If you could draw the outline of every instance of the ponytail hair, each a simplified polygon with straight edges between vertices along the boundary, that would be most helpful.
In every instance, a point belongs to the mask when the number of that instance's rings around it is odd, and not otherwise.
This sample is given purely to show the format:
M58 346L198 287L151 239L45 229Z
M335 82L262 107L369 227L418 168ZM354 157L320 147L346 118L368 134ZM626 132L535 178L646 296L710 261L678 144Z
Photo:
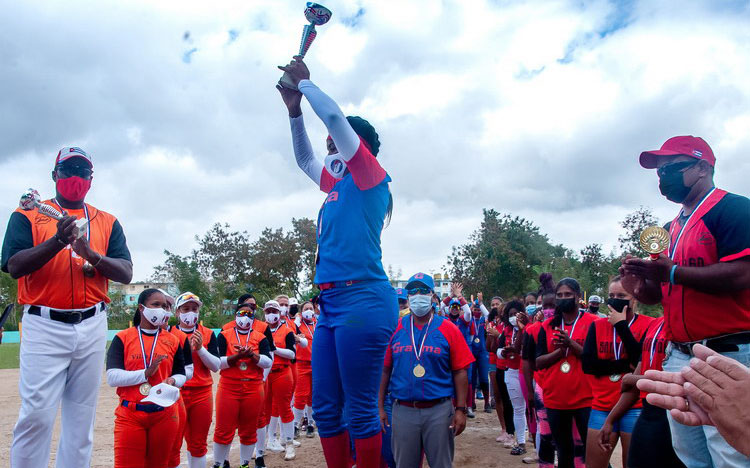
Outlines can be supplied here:
M540 287L538 292L538 296L543 296L549 294L555 294L555 287L553 278L551 274L546 272L541 274L539 278Z

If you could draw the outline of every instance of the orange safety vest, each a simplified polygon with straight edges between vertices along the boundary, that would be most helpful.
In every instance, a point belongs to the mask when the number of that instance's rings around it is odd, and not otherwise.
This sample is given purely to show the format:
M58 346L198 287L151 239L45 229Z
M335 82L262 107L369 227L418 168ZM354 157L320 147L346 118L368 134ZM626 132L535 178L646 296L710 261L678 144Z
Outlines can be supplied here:
M83 273L84 259L79 256L69 246L59 251L49 262L35 271L18 279L18 303L45 306L57 309L82 309L91 307L102 301L109 303L108 290L108 279L96 271L94 277L85 277ZM86 204L89 220L89 242L91 249L105 257L107 252L111 233L116 218L112 215ZM57 231L57 221L35 211L25 211L19 208L15 210L30 220L34 247L41 244L54 236ZM68 214L80 218L85 218L85 210L66 210ZM51 199L43 203L61 209Z
M148 383L153 386L157 385L171 376L174 358L180 347L179 337L162 329L158 335L158 340L152 357L151 352L154 336L143 333L143 343L146 355L146 362L150 362L157 357L164 355L168 356L159 365L156 372L148 379ZM140 332L136 326L120 331L117 335L123 343L124 359L124 369L128 371L144 370L143 356L138 336ZM133 402L139 402L146 397L140 393L140 384L126 387L118 387L116 391L121 400L127 400Z

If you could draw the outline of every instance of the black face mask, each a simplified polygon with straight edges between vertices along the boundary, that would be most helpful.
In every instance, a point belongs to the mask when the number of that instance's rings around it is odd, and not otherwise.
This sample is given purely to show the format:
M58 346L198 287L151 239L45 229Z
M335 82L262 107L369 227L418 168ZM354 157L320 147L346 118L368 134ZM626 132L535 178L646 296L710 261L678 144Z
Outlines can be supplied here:
M691 188L685 185L683 175L685 170L698 162L686 161L664 165L656 171L659 177L659 188L661 193L669 200L676 203L682 203L689 193Z
M623 311L625 307L630 305L630 301L625 299L611 298L609 298L606 303L618 312L622 312Z
M555 299L556 307L556 311L563 314L568 313L573 313L576 309L576 304L575 299L571 298L566 299Z
M599 306L589 306L589 310L593 313L597 313L599 310Z

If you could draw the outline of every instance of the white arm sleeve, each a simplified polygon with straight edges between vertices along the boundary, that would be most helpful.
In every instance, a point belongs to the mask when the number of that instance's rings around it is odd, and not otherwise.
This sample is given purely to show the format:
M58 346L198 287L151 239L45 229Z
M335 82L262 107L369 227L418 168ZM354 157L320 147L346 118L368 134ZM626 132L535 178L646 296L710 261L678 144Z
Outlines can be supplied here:
M209 352L206 348L201 346L201 347L198 351L198 355L205 366L213 372L217 372L221 369L224 369L228 367L221 367L222 361L219 357L215 356ZM223 358L224 360L227 358Z
M175 381L175 385L177 388L181 388L185 383L187 379L186 375L180 374L176 374L171 376Z
M301 80L298 85L298 89L307 99L314 111L323 122L332 138L341 157L348 162L356 153L360 145L360 140L358 135L354 131L336 102L323 92L314 84L309 80Z
M461 308L463 312L463 315L464 321L469 322L471 321L472 316L470 307L466 304L464 304Z
M219 369L224 370L222 369L227 369L230 367L226 356L222 356L220 359L220 365Z
M284 348L277 348L273 353L280 356L280 357L288 359L294 359L295 357L295 352L291 350Z
M305 129L303 116L301 115L290 119L290 124L291 128L293 149L297 164L308 176L311 179L319 186L323 167L323 163L315 157L310 141Z
M266 369L270 369L273 363L272 359L267 356L263 355L260 355L260 358L257 364L257 366L265 370Z
M487 309L484 305L485 304L480 303L480 308L484 317L487 317L489 315L489 311Z
M147 381L145 374L145 370L139 370L129 371L117 368L112 368L107 370L106 374L107 380L107 384L112 387L124 387L141 384Z
M307 348L308 346L308 340L305 338L301 338L299 344L300 347Z
M194 374L194 364L190 364L185 366L185 375L186 381L192 379L192 378Z

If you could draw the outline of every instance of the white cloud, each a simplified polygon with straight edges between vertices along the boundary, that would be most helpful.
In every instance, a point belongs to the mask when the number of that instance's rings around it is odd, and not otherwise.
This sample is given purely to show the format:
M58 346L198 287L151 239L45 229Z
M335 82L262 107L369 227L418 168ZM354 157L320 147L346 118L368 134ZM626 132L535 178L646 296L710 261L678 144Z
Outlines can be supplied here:
M382 140L381 161L393 177L394 217L383 235L384 261L405 272L439 270L452 246L460 244L477 227L484 207L526 216L556 241L577 249L594 242L614 247L624 215L645 203L666 221L677 209L658 195L655 174L638 168L637 155L676 134L704 135L718 155L716 184L743 194L750 165L743 153L750 143L750 13L745 3L641 1L551 2L336 0L326 4L335 12L331 23L321 26L307 59L315 81L349 113L361 114L375 125ZM1 1L6 21L0 33L0 71L3 81L0 171L7 176L0 188L0 213L10 214L20 193L30 185L51 196L50 168L58 147L75 144L95 155L96 175L89 201L121 218L134 256L137 278L145 278L162 259L163 248L186 254L194 245L193 238L220 221L255 235L265 227L289 226L292 217L315 217L323 196L297 168L292 158L286 113L273 86L281 73L275 65L288 61L299 45L303 3L290 1L20 2ZM314 146L323 154L325 131L308 107L303 107ZM188 65L182 55L194 47Z

